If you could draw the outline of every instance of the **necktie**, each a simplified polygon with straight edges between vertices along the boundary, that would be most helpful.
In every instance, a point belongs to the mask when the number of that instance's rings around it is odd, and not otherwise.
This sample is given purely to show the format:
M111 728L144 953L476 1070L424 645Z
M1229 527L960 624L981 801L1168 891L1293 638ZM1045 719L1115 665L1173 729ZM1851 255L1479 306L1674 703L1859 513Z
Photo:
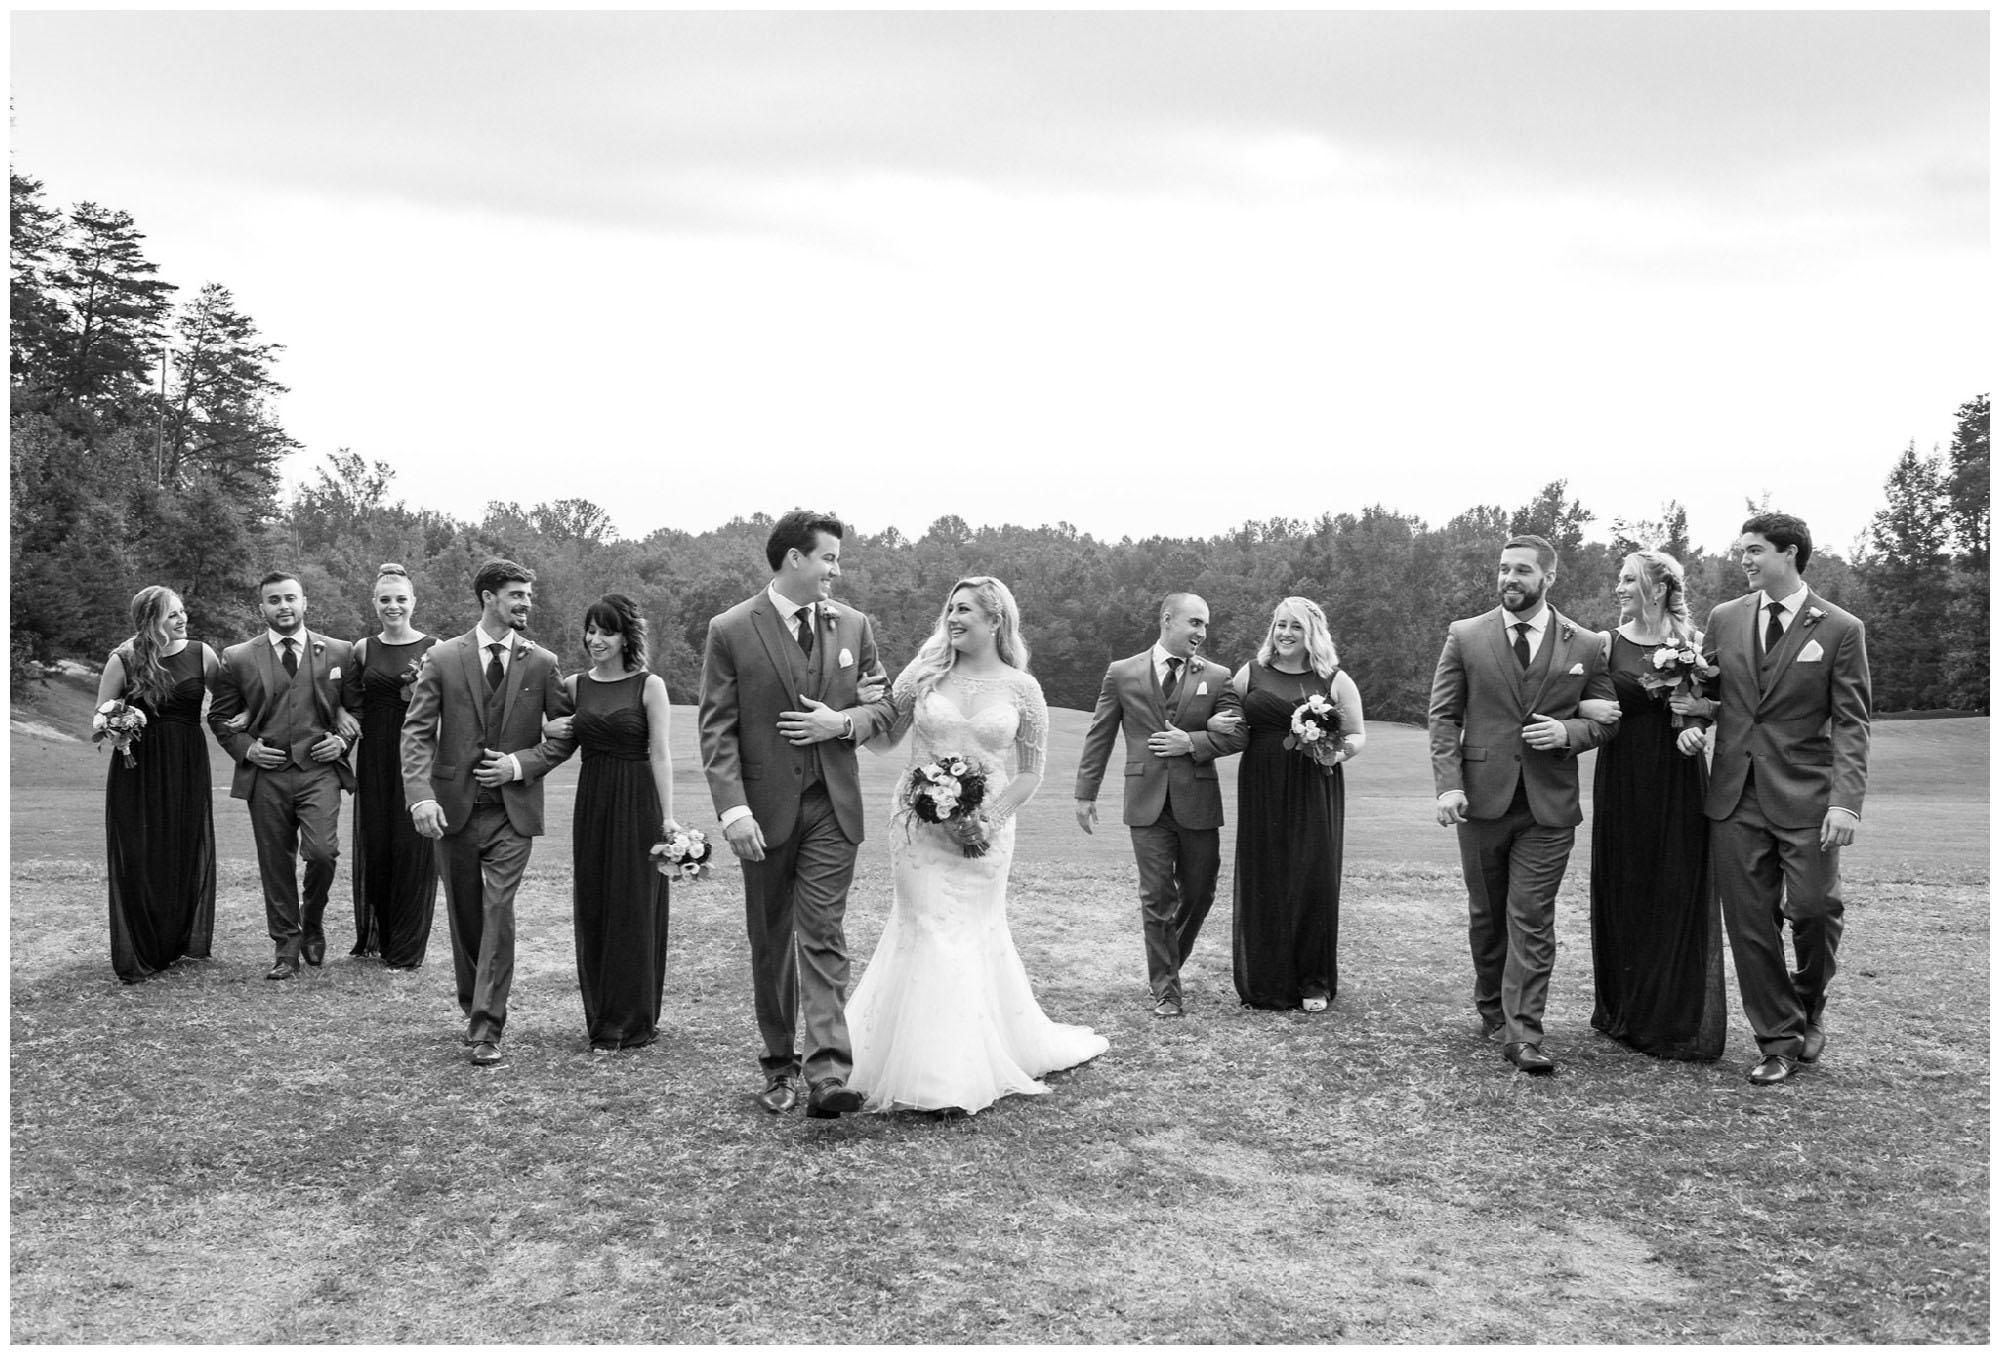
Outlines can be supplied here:
M1784 609L1783 604L1779 602L1768 603L1770 618L1764 635L1764 650L1767 655L1778 646L1784 635L1784 629L1782 621Z
M504 669L501 659L503 645L497 641L488 645L491 655L485 671L486 680L490 691L498 690L504 679Z
M282 660L283 665L289 677L296 677L298 669L298 661L296 649L297 640L287 637L282 640L283 651Z
M1163 697L1168 703L1172 701L1177 690L1180 666L1183 661L1175 656L1167 659L1167 672L1163 685Z
M799 608L797 615L798 628L797 635L799 646L804 654L810 657L813 651L814 645L811 606Z
M1530 665L1531 655L1528 638L1529 623L1523 622L1514 624L1515 636L1513 647L1519 666L1525 670Z

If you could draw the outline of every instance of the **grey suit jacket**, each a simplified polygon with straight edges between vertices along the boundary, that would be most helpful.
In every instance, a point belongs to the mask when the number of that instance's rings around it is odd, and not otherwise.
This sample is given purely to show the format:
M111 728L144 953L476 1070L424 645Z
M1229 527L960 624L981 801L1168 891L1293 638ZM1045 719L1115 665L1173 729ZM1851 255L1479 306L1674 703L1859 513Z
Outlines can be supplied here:
M215 738L236 763L231 790L232 798L248 799L262 768L247 760L248 749L260 738L273 745L291 744L294 757L301 765L312 766L306 749L334 730L341 704L359 714L358 694L351 702L345 689L345 670L353 664L351 643L301 629L300 670L297 679L287 678L277 655L264 635L226 648L221 655L208 721ZM291 681L310 682L316 722L309 729L295 731L288 741L272 726ZM343 789L351 792L356 787L347 752L332 765ZM227 721L246 711L250 722L241 730L227 728Z
M894 707L886 692L878 702L860 705L856 688L863 677L886 678L868 616L833 600L818 602L814 653L809 661L800 649L793 629L762 591L711 620L706 638L698 722L704 769L717 815L741 804L750 808L768 845L784 844L795 831L809 753L780 736L777 721L781 713L806 709L800 698L807 695L854 719L853 739L836 738L811 745L840 829L856 845L865 838L855 747L894 723Z
M1249 741L1248 728L1240 723L1230 736L1210 734L1205 724L1219 710L1241 710L1241 700L1231 685L1232 670L1195 655L1178 683L1171 709L1165 703L1149 649L1108 666L1081 751L1075 791L1077 801L1096 801L1114 741L1122 729L1125 742L1123 823L1133 827L1156 823L1171 794L1175 820L1185 828L1219 828L1225 820L1215 759L1241 751ZM1149 736L1170 726L1188 731L1193 746L1188 756L1164 758L1153 755L1146 746Z
M401 730L401 757L406 803L412 807L426 800L437 800L445 816L447 836L465 830L479 786L473 776L484 749L516 755L523 777L501 786L502 802L513 829L526 837L544 832L542 777L574 753L574 736L543 738L542 721L573 714L573 701L561 682L554 655L517 635L507 673L504 701L497 727L488 728L485 656L480 654L475 631L439 642L425 653Z

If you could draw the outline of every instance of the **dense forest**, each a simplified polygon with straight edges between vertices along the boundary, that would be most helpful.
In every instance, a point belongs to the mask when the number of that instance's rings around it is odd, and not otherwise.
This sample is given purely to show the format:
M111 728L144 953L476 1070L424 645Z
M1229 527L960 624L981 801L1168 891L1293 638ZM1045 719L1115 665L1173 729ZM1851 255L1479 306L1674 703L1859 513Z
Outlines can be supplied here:
M307 482L285 493L279 469L300 447L277 419L279 353L221 283L206 283L185 300L144 256L144 237L128 214L89 203L52 208L39 182L14 173L11 193L10 682L17 696L58 658L100 659L127 633L126 603L142 584L169 583L187 600L191 634L220 646L254 630L253 582L272 565L295 570L311 603L308 625L347 638L373 629L367 598L379 562L403 562L417 586L419 626L443 634L468 627L476 610L467 582L481 558L503 553L538 571L536 637L578 667L583 606L605 590L631 593L652 622L654 662L678 701L693 700L707 619L763 585L767 516L738 519L699 534L664 528L631 537L588 500L491 504L471 523L396 498L392 467L348 448L324 454ZM1101 541L1068 525L978 525L947 515L915 539L860 523L844 543L839 596L873 615L891 667L909 657L936 619L951 581L971 572L1002 576L1020 599L1035 669L1053 705L1088 708L1106 663L1148 643L1159 597L1178 588L1203 594L1213 613L1211 655L1233 665L1253 652L1276 600L1297 593L1321 602L1372 718L1420 722L1445 624L1493 605L1497 548L1509 533L1533 531L1554 541L1563 555L1555 605L1594 628L1613 625L1615 564L1629 548L1657 545L1685 561L1697 612L1743 590L1726 542L1691 543L1680 504L1627 505L1602 518L1552 480L1519 505L1475 505L1440 526L1382 506L1246 523L1214 537ZM1816 590L1866 620L1878 711L1988 709L1989 398L1983 394L1960 405L1952 446L1925 456L1911 443L1890 470L1863 549L1850 561L1821 543L1807 574ZM157 378L170 348L172 379Z

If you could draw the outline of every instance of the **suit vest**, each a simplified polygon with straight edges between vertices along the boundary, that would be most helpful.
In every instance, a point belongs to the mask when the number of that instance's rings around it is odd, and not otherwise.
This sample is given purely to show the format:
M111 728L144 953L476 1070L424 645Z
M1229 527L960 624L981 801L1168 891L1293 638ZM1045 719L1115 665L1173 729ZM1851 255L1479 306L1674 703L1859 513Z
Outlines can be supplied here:
M278 700L274 705L263 736L264 742L286 747L290 752L293 764L305 770L318 766L311 757L311 748L321 737L309 673L307 652L302 641L298 675L287 679L281 659L276 666L277 678L285 684Z

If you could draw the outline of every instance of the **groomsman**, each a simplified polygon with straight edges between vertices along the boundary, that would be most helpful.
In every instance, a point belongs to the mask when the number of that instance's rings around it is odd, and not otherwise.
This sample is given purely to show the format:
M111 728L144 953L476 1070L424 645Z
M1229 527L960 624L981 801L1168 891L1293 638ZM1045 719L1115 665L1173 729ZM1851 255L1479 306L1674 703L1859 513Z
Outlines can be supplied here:
M1838 853L1855 839L1865 796L1870 732L1870 686L1863 622L1810 590L1802 576L1814 550L1807 523L1786 513L1761 513L1744 522L1737 545L1751 594L1718 605L1709 616L1703 647L1709 664L1718 665L1719 708L1705 812L1711 823L1712 861L1745 1009L1763 1056L1748 1075L1754 1085L1772 1085L1789 1079L1799 1064L1817 1062L1826 1043L1821 1021L1844 921ZM1678 746L1690 756L1702 751L1704 730L1684 729ZM1791 922L1797 971L1787 970L1782 933L1785 919Z
M1475 970L1474 999L1488 1038L1501 1040L1503 1058L1525 1073L1550 1075L1556 1063L1542 1051L1544 1006L1555 953L1554 906L1581 819L1576 755L1613 737L1616 730L1577 716L1578 702L1590 698L1616 699L1604 658L1607 638L1561 615L1545 601L1559 568L1556 549L1539 535L1509 539L1500 554L1498 608L1451 624L1435 672L1429 711L1429 735L1440 826L1455 826L1469 901L1469 938Z
M1161 603L1158 638L1152 648L1109 665L1083 745L1075 787L1076 817L1083 832L1094 833L1097 799L1115 738L1122 728L1125 742L1123 821L1128 826L1139 871L1143 934L1155 1016L1184 1016L1181 971L1213 902L1220 863L1219 829L1225 819L1215 759L1244 749L1249 730L1239 719L1229 723L1227 734L1208 731L1209 717L1223 711L1240 714L1241 700L1231 686L1229 669L1202 659L1198 651L1206 639L1210 613L1204 600L1191 593L1173 593Z
M257 600L268 629L264 635L224 649L208 719L213 734L235 762L231 797L248 801L275 960L265 979L286 981L296 976L301 960L317 968L324 959L323 917L338 856L340 792L354 790L355 782L347 757L353 741L339 733L344 667L352 662L350 643L310 632L303 626L308 604L298 580L288 572L272 571L260 581ZM303 898L299 878L299 861L304 860Z
M472 581L482 614L471 632L435 644L424 657L401 730L401 761L407 801L416 831L434 841L445 894L458 1001L468 1024L463 1039L476 1066L498 1063L513 974L515 946L514 899L536 836L544 832L542 777L572 754L576 745L570 734L543 734L544 720L572 715L573 702L562 684L554 656L522 637L533 605L534 573L509 559L491 559L482 566Z

